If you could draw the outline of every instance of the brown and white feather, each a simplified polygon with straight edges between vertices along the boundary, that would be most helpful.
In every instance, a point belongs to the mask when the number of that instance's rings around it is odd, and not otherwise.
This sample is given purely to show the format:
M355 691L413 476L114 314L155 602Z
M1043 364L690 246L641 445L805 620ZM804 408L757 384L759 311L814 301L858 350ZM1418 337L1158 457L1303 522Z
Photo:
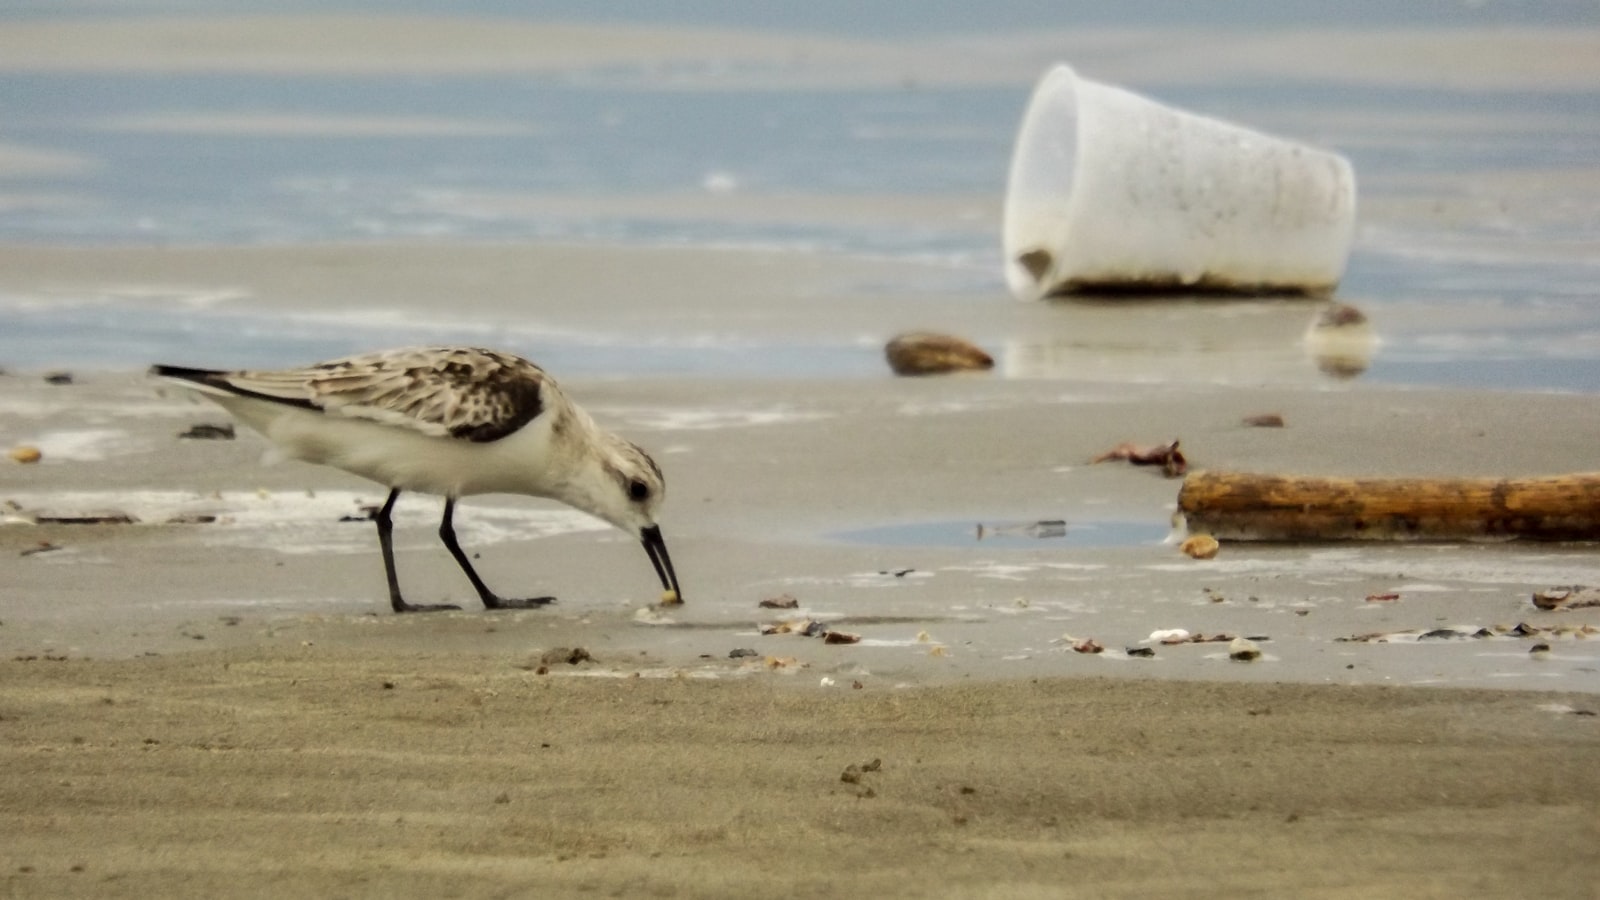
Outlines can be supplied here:
M314 408L326 412L411 429L430 436L457 438L480 443L499 440L527 425L551 405L545 394L558 388L539 366L513 355L477 348L421 347L352 356L299 369L227 373L223 380L233 389Z

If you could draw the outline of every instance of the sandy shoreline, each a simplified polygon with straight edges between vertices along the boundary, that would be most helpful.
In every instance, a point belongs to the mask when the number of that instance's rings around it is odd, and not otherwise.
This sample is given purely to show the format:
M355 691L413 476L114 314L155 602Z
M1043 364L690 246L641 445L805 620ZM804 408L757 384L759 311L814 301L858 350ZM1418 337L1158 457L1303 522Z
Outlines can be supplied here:
M0 376L0 436L44 450L38 465L6 464L0 496L29 511L122 507L143 524L0 526L0 727L7 733L0 882L14 895L508 894L1018 896L1257 892L1319 896L1586 896L1600 793L1593 766L1600 643L1568 634L1537 658L1528 639L1339 643L1343 635L1503 624L1600 625L1600 610L1540 613L1530 591L1600 578L1591 548L1517 545L1227 547L1215 562L1193 562L1160 542L1179 485L1146 470L1086 461L1115 442L1181 439L1195 466L1338 475L1538 475L1588 468L1600 431L1594 396L1396 388L1329 379L1300 343L1315 304L1027 304L917 287L925 265L763 252L494 245L346 246L233 249L0 249L0 291L38 303L104 300L167 315L313 316L336 296L345 328L426 339L447 296L454 315L507 342L733 342L831 348L856 369L835 377L579 374L563 382L599 418L658 453L671 487L664 526L690 603L667 620L638 618L654 593L649 565L632 540L533 502L491 497L465 502L457 522L490 583L563 597L548 611L389 615L369 524L337 520L379 492L340 473L291 464L261 467L261 440L185 441L175 435L220 413L159 390L132 367L78 370L72 385L48 385L33 368ZM879 341L908 326L966 332L998 350L1002 371L978 378L903 380L875 370ZM437 506L423 497L401 510L400 570L417 597L463 599L464 586L432 534ZM756 634L758 600L784 592L862 644ZM1104 543L973 540L973 527L1065 518L1072 536L1132 524L1141 536ZM1263 636L1261 663L1235 664L1215 645L1159 646L1149 635L1166 628ZM583 647L597 660L574 667L540 661L558 647ZM1242 417L1279 411L1287 428L1243 428ZM1097 638L1107 654L1074 654L1066 636ZM844 783L847 765L883 764ZM160 524L191 512L215 521Z
M1163 541L1179 485L1148 470L1086 461L1116 443L1181 441L1194 467L1343 476L1528 476L1592 470L1600 433L1590 361L1593 161L1582 150L1599 62L1594 28L1062 28L865 38L760 29L549 24L470 16L209 15L0 21L0 72L30 90L88 91L49 117L23 102L0 149L0 203L20 240L229 241L236 185L166 206L124 196L125 179L187 179L194 144L347 141L528 139L561 124L496 103L413 105L413 87L442 78L626 94L889 92L920 102L1019 102L1044 66L1066 59L1086 74L1164 96L1204 95L1266 129L1368 154L1349 302L1368 309L1381 340L1411 356L1387 371L1371 347L1336 361L1304 339L1317 302L1010 302L998 278L999 195L951 184L915 196L756 178L720 163L640 191L472 182L444 191L423 171L416 191L376 195L376 226L281 182L251 203L313 202L310 231L245 228L239 235L406 234L415 223L501 222L508 234L636 233L724 247L424 242L118 247L1 245L0 448L38 447L42 461L0 467L0 895L21 897L414 896L1595 897L1600 778L1600 609L1539 611L1532 591L1600 581L1594 547L1520 544L1224 546L1216 561L1191 561ZM262 440L194 441L176 435L226 416L148 382L146 364L302 363L332 353L445 340L527 350L600 420L655 452L670 483L664 526L689 603L668 615L646 612L656 581L635 541L582 516L520 498L469 498L456 523L483 576L507 594L556 593L555 607L497 615L480 611L435 536L437 501L411 497L398 513L399 568L413 599L463 601L461 613L390 615L370 523L346 520L382 490L336 471L260 463ZM954 331L993 351L997 371L973 378L895 380L881 364L882 341L909 328ZM871 116L857 137L927 149L928 129L1003 163L1002 135L946 134L939 119ZM298 108L251 88L281 81L398 88L387 108L358 92ZM1220 643L1160 644L1170 630L1255 637L1265 656L1235 663ZM863 638L845 646L757 629L784 618L813 618ZM1407 387L1407 371L1429 383L1490 384L1522 368L1547 393ZM173 171L102 149L122 142L172 148ZM36 516L110 513L138 518L129 524L32 523ZM930 259L863 258L909 234ZM1442 358L1489 373L1455 381L1427 367ZM1018 537L1040 519L1067 522L1064 539ZM128 108L138 78L175 83ZM829 253L827 235L856 235L857 256ZM1286 428L1243 427L1260 413L1282 414ZM781 593L801 604L791 613L756 606Z
M1592 896L1597 799L1595 718L1567 711L1585 699L1514 693L1050 679L924 689L817 692L786 682L541 677L506 657L370 652L316 645L122 661L6 662L0 707L7 733L0 786L8 842L0 854L0 882L12 896L509 895L734 896L1126 896L1260 893L1331 897Z

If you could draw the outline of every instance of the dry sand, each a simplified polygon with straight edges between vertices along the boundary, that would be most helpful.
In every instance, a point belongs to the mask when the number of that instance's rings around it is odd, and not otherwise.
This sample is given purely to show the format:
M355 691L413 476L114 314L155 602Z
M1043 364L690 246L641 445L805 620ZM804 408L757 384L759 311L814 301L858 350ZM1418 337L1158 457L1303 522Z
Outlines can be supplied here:
M39 301L100 293L162 311L194 302L243 313L317 316L323 297L342 303L334 327L357 328L363 314L420 336L453 316L513 342L551 333L680 342L789 339L876 356L880 340L907 326L953 329L996 349L1002 372L975 378L570 378L566 387L601 418L657 452L672 486L665 525L689 603L666 620L635 618L654 593L645 556L629 539L529 501L467 501L457 522L491 584L561 595L552 610L397 617L386 613L370 526L336 518L379 492L336 471L258 464L262 441L180 442L177 431L221 416L123 371L87 372L59 387L25 371L0 379L0 437L42 447L42 463L4 467L1 496L34 510L121 506L157 523L174 510L218 514L211 524L0 527L1 893L11 896L571 896L1090 896L1256 894L1307 896L1595 896L1600 677L1592 642L1569 636L1535 659L1526 640L1341 645L1351 633L1505 623L1600 624L1600 610L1539 614L1527 601L1531 589L1599 578L1591 547L1226 547L1216 562L1192 562L1154 538L1105 547L843 539L852 529L1063 518L1072 523L1165 523L1178 484L1134 467L1084 463L1117 441L1182 439L1196 465L1342 475L1531 475L1590 468L1600 429L1593 396L1389 389L1325 377L1299 341L1317 306L1305 303L1034 304L916 290L930 275L916 265L750 252L501 246L367 247L180 250L0 249L0 290ZM401 521L401 574L417 599L469 598L431 532L438 507L418 498ZM1160 647L1151 661L1122 654L1166 626L1267 636L1265 661L1240 665L1208 646ZM755 634L758 599L787 592L863 644ZM1066 633L1100 639L1111 652L1084 657L1060 642ZM1286 429L1243 428L1243 415L1282 412ZM560 647L584 647L596 662L542 663ZM1396 588L1399 602L1367 603L1366 595Z

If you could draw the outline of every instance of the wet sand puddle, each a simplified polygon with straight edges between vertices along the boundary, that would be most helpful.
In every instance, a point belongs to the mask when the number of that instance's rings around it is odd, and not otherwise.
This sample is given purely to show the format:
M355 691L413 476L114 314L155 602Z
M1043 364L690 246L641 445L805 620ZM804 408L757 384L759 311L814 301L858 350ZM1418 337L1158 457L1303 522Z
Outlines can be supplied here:
M1159 545L1171 531L1166 525L1136 521L1043 519L1030 521L995 520L988 522L958 521L916 522L866 527L833 533L828 537L850 543L892 547L972 547L984 549L1107 548Z

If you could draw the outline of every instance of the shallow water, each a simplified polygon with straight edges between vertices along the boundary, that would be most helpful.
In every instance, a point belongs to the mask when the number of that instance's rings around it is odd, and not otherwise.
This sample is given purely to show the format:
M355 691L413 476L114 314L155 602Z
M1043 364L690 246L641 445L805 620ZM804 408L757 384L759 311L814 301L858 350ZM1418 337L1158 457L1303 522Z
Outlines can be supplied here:
M940 260L939 273L919 290L1004 303L997 221L860 217L849 204L865 198L988 198L985 216L999 209L1013 137L1030 84L742 85L738 79L671 89L635 71L428 75L25 72L0 69L0 143L44 158L0 173L0 241L64 245L261 244L404 239L542 241L768 248L797 253ZM1361 226L1340 297L1367 311L1382 341L1361 379L1370 383L1581 391L1600 390L1600 310L1591 288L1600 269L1600 89L1460 88L1338 81L1288 70L1219 79L1158 72L1133 85L1170 103L1333 147L1351 156L1360 180ZM728 9L719 4L588 6L546 2L532 15L510 4L481 0L453 11L533 19L753 27L895 41L948 34L989 42L1043 27L1114 36L1121 29L1192 23L1232 35L1266 27L1391 29L1414 25L1589 24L1572 4L1542 3L1414 10L1373 3L1341 6L1336 16L1317 4L1253 4L1205 13L1165 0L1063 14L1055 4L1010 0L982 8L906 6ZM249 366L299 362L417 338L393 323L249 315L223 303L171 312L121 298L0 296L0 364L16 368L74 365L137 366L156 359L227 358ZM674 374L804 377L879 374L875 349L847 342L716 341L687 350L631 333L583 335L495 335L560 370L611 376ZM763 216L718 216L651 197L806 197L837 206L831 214L787 214L779 202ZM83 13L21 4L6 18L71 20ZM1496 313L1470 322L1450 314L1461 303ZM224 2L181 3L182 12L230 12ZM445 329L438 339L487 338ZM156 2L134 12L173 11Z
M916 522L854 529L832 534L831 538L851 543L889 547L963 547L979 549L1113 548L1158 545L1170 534L1170 528L1164 524L1143 522L1042 520L1030 522L1002 521L977 523L966 521Z

